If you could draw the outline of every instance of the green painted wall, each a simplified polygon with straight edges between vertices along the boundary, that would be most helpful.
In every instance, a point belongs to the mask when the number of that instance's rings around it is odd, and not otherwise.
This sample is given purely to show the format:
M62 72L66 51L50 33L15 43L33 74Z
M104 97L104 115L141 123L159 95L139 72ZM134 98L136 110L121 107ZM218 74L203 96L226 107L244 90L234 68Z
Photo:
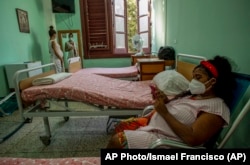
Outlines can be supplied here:
M200 55L210 58L217 54L229 57L234 61L238 68L234 71L247 74L250 74L249 62L250 60L250 21L250 12L249 8L250 4L250 0L177 0L167 0L167 14L166 19L168 20L167 25L167 44L172 46L176 49L177 53Z
M27 0L23 1L17 0L1 0L0 5L0 21L2 22L0 27L1 41L0 40L1 49L0 58L1 56L0 65L0 84L1 88L0 93L0 97L6 96L9 92L8 86L4 69L4 65L14 63L22 63L26 61L35 61L40 60L47 63L48 61L48 48L47 44L48 40L47 33L47 27L45 27L45 19L44 15L43 2L51 0L40 1L42 0ZM30 33L23 33L19 32L19 30L15 8L17 8L24 10L28 12L28 16L30 29Z
M80 15L79 0L74 0L75 4L75 13L69 13L71 14L65 13L55 13L55 17L56 21L57 30L77 30L77 29L81 31L81 24Z
M181 53L197 55L201 55L210 58L217 54L225 56L231 59L234 67L234 71L246 74L250 74L250 69L249 65L250 59L250 12L249 8L250 4L250 0L174 0L167 0L167 44L173 46L176 50L177 53ZM226 148L250 148L250 143L249 139L250 135L248 129L250 117L250 112L243 119L242 123L240 125L229 140L225 145ZM244 104L248 101L250 94L250 90L244 99Z
M152 54L157 55L158 51L161 46L164 46L168 44L166 44L167 38L167 34L166 36L167 30L166 31L167 25L167 21L166 17L167 13L167 1L165 0L153 0L152 3L152 10L151 8L152 15L151 13L152 21L151 35L152 39L152 46L151 51L152 49Z

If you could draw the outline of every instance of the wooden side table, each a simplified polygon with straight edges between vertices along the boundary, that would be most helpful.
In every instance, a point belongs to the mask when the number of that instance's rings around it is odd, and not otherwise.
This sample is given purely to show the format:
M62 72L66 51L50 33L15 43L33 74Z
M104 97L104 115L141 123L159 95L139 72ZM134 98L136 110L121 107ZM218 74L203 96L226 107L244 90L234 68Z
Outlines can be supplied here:
M157 58L139 58L141 59L137 59L138 63L139 63L140 73L140 79L141 81L148 80L152 80L153 78L156 74L165 70L165 61L163 60L161 60Z

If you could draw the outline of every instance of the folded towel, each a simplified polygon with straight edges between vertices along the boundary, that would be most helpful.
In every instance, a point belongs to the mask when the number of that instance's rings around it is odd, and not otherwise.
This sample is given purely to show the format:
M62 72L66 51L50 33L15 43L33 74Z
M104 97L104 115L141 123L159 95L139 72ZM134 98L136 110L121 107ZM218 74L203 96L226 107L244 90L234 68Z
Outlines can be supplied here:
M62 72L60 73L54 74L44 77L35 79L32 81L32 85L36 86L41 85L47 85L56 83L69 77L73 74L71 73Z

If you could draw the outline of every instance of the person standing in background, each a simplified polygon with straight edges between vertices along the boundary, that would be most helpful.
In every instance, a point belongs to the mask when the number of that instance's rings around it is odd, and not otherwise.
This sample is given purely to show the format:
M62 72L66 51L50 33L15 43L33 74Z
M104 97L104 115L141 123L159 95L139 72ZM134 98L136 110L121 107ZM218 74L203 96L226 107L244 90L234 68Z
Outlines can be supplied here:
M56 68L56 72L59 73L64 71L64 67L62 66L64 66L63 53L60 46L57 41L56 39L56 35L57 35L56 31L55 31L53 26L50 26L49 35L50 37L48 45L49 45L49 51L51 55L51 62L55 63Z
M77 44L78 43L74 42L73 37L73 33L69 33L68 36L69 40L66 42L65 43L65 51L68 52L68 58L67 56L68 60L70 58L79 56L78 53L78 49Z

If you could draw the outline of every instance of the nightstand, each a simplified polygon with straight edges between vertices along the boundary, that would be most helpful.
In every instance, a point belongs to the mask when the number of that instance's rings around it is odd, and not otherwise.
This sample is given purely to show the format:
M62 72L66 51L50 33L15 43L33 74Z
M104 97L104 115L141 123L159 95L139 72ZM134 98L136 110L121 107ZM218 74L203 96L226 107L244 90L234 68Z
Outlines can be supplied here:
M140 75L140 79L141 81L148 80L152 80L153 78L156 74L165 70L165 61L163 60L161 60L157 58L139 58L141 59L137 59L138 64L139 62Z
M132 66L136 64L138 59L145 58L150 58L153 56L149 55L145 55L141 56L131 55L131 64Z

